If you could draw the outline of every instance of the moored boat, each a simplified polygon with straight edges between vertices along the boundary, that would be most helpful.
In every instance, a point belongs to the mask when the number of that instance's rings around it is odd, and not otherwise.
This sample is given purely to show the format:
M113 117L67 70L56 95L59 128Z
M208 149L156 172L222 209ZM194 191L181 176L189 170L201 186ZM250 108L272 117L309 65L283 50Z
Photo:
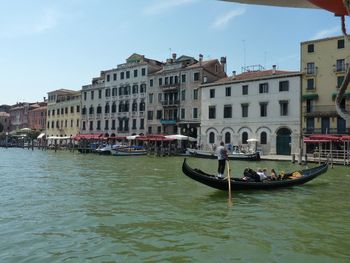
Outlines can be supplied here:
M231 160L239 160L256 161L260 160L260 156L259 152L246 153L240 152L232 152L228 154L228 159ZM213 159L217 159L217 156L215 152L206 151L202 150L187 148L187 151L191 156L199 158Z
M242 180L242 178L231 178L230 182L232 191L237 190L249 190L253 189L258 190L263 190L294 186L303 184L314 179L318 176L326 172L328 168L328 162L319 166L312 168L284 174L288 179L293 173L297 173L300 175L298 177L289 179L281 180L267 180L260 182L255 182ZM189 166L185 158L182 166L182 170L184 174L190 178L208 186L216 189L228 191L228 179L220 179L213 175L208 174L198 169L194 169Z

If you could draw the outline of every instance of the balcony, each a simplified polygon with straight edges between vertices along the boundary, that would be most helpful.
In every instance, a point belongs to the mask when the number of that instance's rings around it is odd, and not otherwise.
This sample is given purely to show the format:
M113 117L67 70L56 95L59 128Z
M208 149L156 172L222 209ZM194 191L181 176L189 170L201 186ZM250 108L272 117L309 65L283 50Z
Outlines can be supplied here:
M322 129L320 128L303 128L303 133L304 135L321 134L332 134L343 135L347 135L350 133L350 129L348 128L339 129L337 128Z
M164 100L160 103L164 106L162 107L178 107L180 105L180 101L178 100Z
M176 125L176 124L178 120L179 119L160 119L160 123L163 125Z
M325 116L323 117L330 116L338 116L335 105L323 105L321 106L304 106L303 109L303 115L306 117L318 117Z
M337 64L333 65L334 71L336 73L345 73L347 70L349 66L349 64L348 63L344 64L342 63Z
M167 91L178 90L180 87L180 83L174 83L172 84L165 84L160 86L160 87L163 91Z

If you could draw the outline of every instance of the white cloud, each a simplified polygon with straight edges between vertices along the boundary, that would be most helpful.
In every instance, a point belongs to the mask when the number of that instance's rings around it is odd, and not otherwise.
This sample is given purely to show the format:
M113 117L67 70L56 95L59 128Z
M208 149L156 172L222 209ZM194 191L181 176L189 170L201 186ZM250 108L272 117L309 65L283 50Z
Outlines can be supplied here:
M211 28L218 29L223 29L228 25L230 21L236 17L243 15L246 11L245 9L235 9L237 10L232 10L226 13L219 16L214 22L211 27Z
M318 32L310 39L320 39L329 37L342 34L341 33L341 29L340 26L336 26L336 27L325 29Z
M162 13L174 8L198 2L198 0L158 0L158 1L151 5L146 7L144 10L144 13L148 15L154 15Z

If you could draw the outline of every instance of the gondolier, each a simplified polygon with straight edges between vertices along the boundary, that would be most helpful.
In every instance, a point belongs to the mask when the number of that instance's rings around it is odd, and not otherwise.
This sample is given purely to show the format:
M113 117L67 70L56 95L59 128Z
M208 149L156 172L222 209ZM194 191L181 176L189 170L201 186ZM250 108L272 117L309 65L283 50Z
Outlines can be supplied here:
M224 142L221 142L219 147L217 148L218 164L218 178L224 178L225 165L226 161L228 158L228 154L226 148L224 146Z

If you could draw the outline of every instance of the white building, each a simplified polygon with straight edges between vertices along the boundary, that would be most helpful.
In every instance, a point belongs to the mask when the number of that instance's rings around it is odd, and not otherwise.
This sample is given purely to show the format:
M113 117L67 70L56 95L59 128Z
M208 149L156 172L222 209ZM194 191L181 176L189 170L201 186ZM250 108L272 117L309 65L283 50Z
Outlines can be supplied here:
M126 63L118 65L115 69L106 70L101 72L100 77L94 78L91 85L82 86L82 133L104 134L106 136L126 136L132 134L146 134L145 114L146 108L146 96L148 80L148 75L156 71L160 70L162 63L151 59L146 58L142 55L134 54L126 59Z
M244 148L248 146L247 139L254 138L258 140L257 145L258 149L262 150L263 154L282 154L286 155L299 152L301 120L300 118L301 78L300 72L278 71L274 66L272 70L247 71L239 75L234 74L230 77L221 79L214 83L200 86L202 94L201 119L201 131L200 146L205 149L212 148L214 144L218 146L221 140L227 144L240 145Z

